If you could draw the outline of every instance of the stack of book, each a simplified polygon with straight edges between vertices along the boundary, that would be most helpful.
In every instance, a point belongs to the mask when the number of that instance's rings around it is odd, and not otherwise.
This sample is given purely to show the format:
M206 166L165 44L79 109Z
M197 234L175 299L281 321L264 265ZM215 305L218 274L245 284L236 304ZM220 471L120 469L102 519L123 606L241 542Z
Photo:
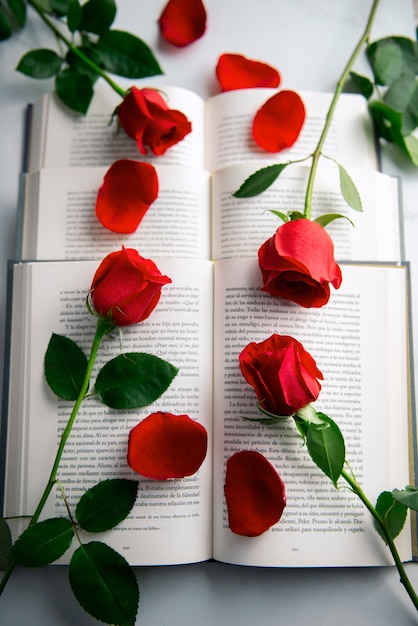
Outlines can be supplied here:
M104 478L135 477L125 461L129 429L153 410L186 413L203 424L209 432L209 454L196 476L159 483L136 475L140 490L133 514L104 539L135 565L176 564L214 559L237 564L296 567L377 565L391 563L390 555L374 529L369 515L349 492L335 489L307 457L292 421L273 428L243 419L257 416L255 396L240 374L237 355L251 341L262 341L274 333L293 335L312 354L325 378L317 407L338 422L346 440L348 461L371 499L383 490L414 483L412 442L415 429L411 407L408 268L402 261L400 181L379 172L377 154L365 99L352 93L342 95L324 151L343 165L359 189L364 212L354 214L341 197L338 169L332 161L321 162L314 192L314 214L345 213L355 224L339 219L328 227L343 274L343 284L324 309L304 309L260 292L261 278L257 260L257 249L280 225L272 211L302 210L310 160L290 165L265 193L243 201L232 195L249 175L266 164L308 157L316 145L331 97L326 94L301 92L308 113L305 128L293 148L277 156L262 152L251 139L251 123L254 113L272 92L266 88L223 93L205 102L188 90L168 86L165 90L170 108L180 109L192 120L193 132L161 157L140 157L155 164L159 180L159 195L134 234L120 235L104 230L95 217L95 197L108 167L117 159L140 158L134 142L108 122L117 102L108 88L98 89L87 117L72 115L60 105L52 93L34 104L28 134L27 171L23 173L17 260L11 265L10 306L3 428L6 441L4 511L5 515L32 514L47 479L58 439L70 411L69 404L53 396L43 379L43 357L52 332L68 335L87 351L96 325L84 304L94 272L103 257L125 245L152 259L173 282L164 289L159 304L148 320L104 342L103 361L123 350L153 352L179 367L179 374L165 394L149 408L121 413L104 407L93 396L84 403L67 446L59 474L70 505L89 487ZM287 506L279 523L257 539L234 536L228 528L223 488L226 459L236 451L250 448L263 453L275 466L286 484ZM402 558L409 561L415 553L415 527L411 516L397 543ZM48 501L44 518L65 510L59 493Z

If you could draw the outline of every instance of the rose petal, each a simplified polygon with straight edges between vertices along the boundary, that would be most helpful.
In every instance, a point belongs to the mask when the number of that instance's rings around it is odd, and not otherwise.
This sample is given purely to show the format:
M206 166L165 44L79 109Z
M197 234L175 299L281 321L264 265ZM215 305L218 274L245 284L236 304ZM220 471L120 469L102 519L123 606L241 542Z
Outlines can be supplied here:
M279 72L271 66L263 62L246 58L244 55L229 53L223 53L219 58L215 69L216 75L221 87L222 91L234 90L238 89L264 87L275 88L279 86L281 79Z
M207 15L202 0L169 0L162 12L158 22L161 34L168 42L178 47L183 47L192 43L204 35L206 29Z
M158 196L158 177L154 166L147 163L128 160L118 160L108 169L97 195L96 204L96 215L102 225L113 232L122 233L131 233L136 230L148 209Z
M130 431L128 445L128 464L134 471L149 478L164 480L192 475L199 469L207 453L207 431L203 426L186 415L175 415L163 412L157 412L148 416Z
M252 537L260 535L273 525L278 522L286 505L285 485L273 466L263 455L256 451L238 451L226 461L226 475L224 489L228 512L228 521L230 529L237 534Z
M264 104L257 112L254 118L252 131L254 139L259 146L267 151L276 153L292 146L297 139L303 126L305 118L305 108L302 100L296 92L285 90L279 92L267 100Z

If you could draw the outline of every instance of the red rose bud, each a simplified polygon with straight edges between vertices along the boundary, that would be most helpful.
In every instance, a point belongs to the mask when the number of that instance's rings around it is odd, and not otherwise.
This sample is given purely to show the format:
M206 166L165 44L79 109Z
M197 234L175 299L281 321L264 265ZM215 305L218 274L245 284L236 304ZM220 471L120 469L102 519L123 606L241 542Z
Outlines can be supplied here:
M258 88L263 87L275 88L279 86L281 79L279 72L274 68L265 63L258 61L249 59L244 56L239 54L225 53L220 55L215 69L216 75L221 87L222 91L234 90L248 88Z
M174 46L181 47L187 46L203 36L206 30L207 14L202 0L169 0L164 8L158 21L162 37Z
M284 223L277 229L276 233L261 246L258 252L259 265L262 273L263 281L262 290L274 296L288 299L304 307L321 307L328 302L330 295L329 282L337 289L341 286L342 278L341 270L334 259L334 246L331 238L324 228L317 223L306 219L299 219Z
M296 92L285 90L279 92L267 100L263 106L257 112L253 121L252 133L255 141L260 147L269 152L276 153L292 146L296 141L304 124L305 116L305 108L302 100Z
M161 274L153 261L141 257L136 250L123 247L121 251L111 253L102 261L95 274L90 289L90 296L92 304L96 312L103 317L108 318L116 325L123 326L134 324L145 320L151 313L157 304L160 298L162 286L171 282L170 278Z
M128 160L117 160L107 171L96 198L96 215L102 225L113 232L122 233L131 233L136 230L148 209L158 196L158 177L154 166L147 163Z
M147 88L141 89L132 87L127 93L122 102L117 109L119 123L128 136L135 140L141 154L147 154L146 146L157 156L163 155L167 149L181 141L192 129L191 123L183 113L177 110L169 109L165 100L156 90Z
M207 431L203 426L186 415L175 415L163 412L157 412L150 415L133 428L129 434L127 461L132 470L146 477L161 480L180 478L194 474L204 461L207 451Z
M317 379L323 379L323 375L317 367L314 359L304 348L302 344L291 336L274 334L260 343L253 342L247 345L239 356L240 369L246 381L252 386L263 409L277 416L289 416L294 414L299 410L317 399L321 386Z
M231 531L237 534L250 537L259 536L270 527L279 521L286 505L285 485L273 466L263 455L256 451L239 451L228 459L226 465L226 475L224 489L228 512L228 521Z

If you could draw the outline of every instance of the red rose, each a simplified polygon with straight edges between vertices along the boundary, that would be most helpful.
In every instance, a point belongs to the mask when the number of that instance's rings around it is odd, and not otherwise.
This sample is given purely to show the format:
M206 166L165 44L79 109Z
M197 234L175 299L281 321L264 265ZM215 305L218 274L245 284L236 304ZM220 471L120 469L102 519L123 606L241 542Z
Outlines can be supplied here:
M338 289L342 281L341 271L334 259L334 246L331 238L322 226L315 222L305 219L298 219L284 223L278 228L275 234L262 245L258 252L259 264L263 279L263 290L274 296L281 297L291 300L304 307L321 307L328 302L330 295L329 283L333 284L334 288Z
M236 90L236 89L268 87L274 88L279 86L281 79L279 72L274 68L265 63L258 61L249 59L244 56L239 54L225 53L220 56L215 69L216 75L221 87L222 91Z
M305 119L305 108L302 100L299 95L295 92L287 90L283 90L269 98L257 112L253 121L252 133L255 141L260 147L269 152L276 153L292 146L297 139L303 126Z
M192 43L201 37L205 34L207 15L203 2L200 0L169 0L163 10L159 19L159 24L161 35L170 43L178 47L183 47Z
M242 451L236 453L227 460L224 490L228 512L228 521L230 529L237 534L250 537L259 536L274 524L278 522L286 505L285 485L273 466L263 455L256 451Z
M294 414L299 410L317 399L321 386L317 379L323 379L323 375L317 367L314 359L304 348L302 344L291 336L274 334L260 343L252 342L246 346L239 356L239 362L242 374L248 383L252 386L263 409L277 416L289 416Z
M157 412L150 415L134 427L129 433L127 461L130 467L136 472L146 477L161 480L180 478L194 474L202 464L207 452L207 431L203 426L186 415L175 415L163 412Z
M113 232L122 233L131 233L136 230L149 207L156 199L158 195L158 177L154 166L148 163L124 159L115 162L107 171L96 198L96 215L101 224Z
M111 253L102 261L95 274L90 289L91 302L95 310L103 317L109 317L113 323L119 326L131 325L145 320L151 313L159 301L162 286L171 283L171 279L161 274L153 261L141 257L136 250L122 247L121 251Z
M192 130L191 124L185 115L180 111L168 108L167 104L163 97L154 89L131 87L117 109L118 118L121 126L129 137L136 140L139 151L143 154L147 153L145 146L148 146L155 155L163 155L167 149L179 142Z

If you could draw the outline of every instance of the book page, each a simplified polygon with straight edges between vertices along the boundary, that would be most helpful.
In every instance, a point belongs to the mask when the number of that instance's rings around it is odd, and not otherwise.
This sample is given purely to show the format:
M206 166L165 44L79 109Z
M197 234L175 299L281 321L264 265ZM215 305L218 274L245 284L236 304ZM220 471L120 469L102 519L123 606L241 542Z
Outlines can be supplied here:
M238 90L221 93L211 98L206 105L206 169L214 171L232 164L253 161L266 164L273 159L277 162L286 162L291 159L307 158L315 149L325 122L325 118L331 99L331 94L307 91L298 91L305 105L306 117L300 136L291 148L274 155L258 147L252 136L252 122L257 111L277 90L260 88ZM323 152L340 162L346 167L377 169L377 159L373 136L371 121L368 113L366 99L356 94L341 94Z
M348 206L341 193L338 168L335 164L321 163L315 180L312 209L312 218L328 213L337 213L349 218L334 220L325 228L334 241L336 259L340 261L354 260L367 261L401 261L401 234L400 230L401 208L399 204L398 179L373 171L350 169L349 173L360 195L363 211L359 213ZM240 257L256 257L259 248L283 222L271 210L286 213L291 210L303 212L309 170L308 166L292 165L286 168L266 191L252 198L238 199L231 196L257 168L254 164L242 164L216 171L212 176L212 255L214 259Z
M123 554L130 563L150 565L183 563L208 559L211 555L211 504L212 382L212 263L154 259L161 272L171 277L173 282L163 289L159 304L149 318L139 325L125 328L119 337L117 328L111 338L105 338L93 376L93 382L100 366L121 352L149 352L169 361L181 369L165 394L151 405L142 409L127 411L111 410L91 396L84 401L68 442L58 474L72 509L84 491L102 479L120 477L138 480L139 490L136 504L130 516L114 530L96 536ZM94 334L95 320L86 310L85 297L97 266L97 262L44 262L14 266L25 300L15 299L14 334L9 420L8 470L6 481L6 515L30 514L34 511L51 469L59 435L67 422L73 403L58 400L47 387L43 377L43 358L52 331L69 336L87 352ZM129 430L144 417L157 410L188 415L205 425L209 436L208 454L197 474L177 480L157 481L144 478L129 469L126 458ZM66 513L58 490L53 490L42 518ZM23 423L22 437L12 450L14 421ZM15 483L17 466L21 481ZM62 560L68 560L68 552Z
M274 332L295 337L315 359L324 376L321 393L314 407L330 416L340 426L346 442L346 458L369 499L374 503L380 491L406 487L410 480L408 473L408 388L406 310L406 267L343 265L343 282L340 289L333 292L329 304L321 309L304 309L260 291L260 278L256 260L221 260L215 267L215 327L214 480L214 557L222 561L251 565L304 567L309 566L356 566L389 564L391 559L385 545L375 531L369 514L360 501L346 489L335 490L331 482L312 462L291 419L273 427L245 421L244 417L259 417L255 393L240 373L238 355L250 341L264 341ZM280 521L260 537L251 538L236 536L228 528L226 507L223 492L225 462L234 452L249 448L258 450L275 466L285 483L287 504ZM403 559L411 559L410 529L407 525L396 543Z
M112 114L122 99L107 84L98 84L87 115L77 115L61 104L54 93L47 94L35 103L31 128L31 139L29 147L29 156L28 171L35 171L41 168L108 166L119 158L128 158L165 164L179 164L192 167L204 168L204 148L204 103L200 97L187 89L167 86L161 89L162 94L166 96L169 108L181 110L192 123L192 132L163 155L156 157L152 153L145 155L140 154L135 141L127 136L123 130L118 131L116 119L111 123Z
M148 210L136 231L128 235L113 233L101 225L95 214L96 197L107 167L52 169L44 169L27 175L23 214L22 259L101 259L110 251L123 246L137 248L141 255L180 258L209 258L210 241L209 208L209 174L203 170L195 170L175 165L169 166L158 163L155 167L158 175L159 187L158 197Z

